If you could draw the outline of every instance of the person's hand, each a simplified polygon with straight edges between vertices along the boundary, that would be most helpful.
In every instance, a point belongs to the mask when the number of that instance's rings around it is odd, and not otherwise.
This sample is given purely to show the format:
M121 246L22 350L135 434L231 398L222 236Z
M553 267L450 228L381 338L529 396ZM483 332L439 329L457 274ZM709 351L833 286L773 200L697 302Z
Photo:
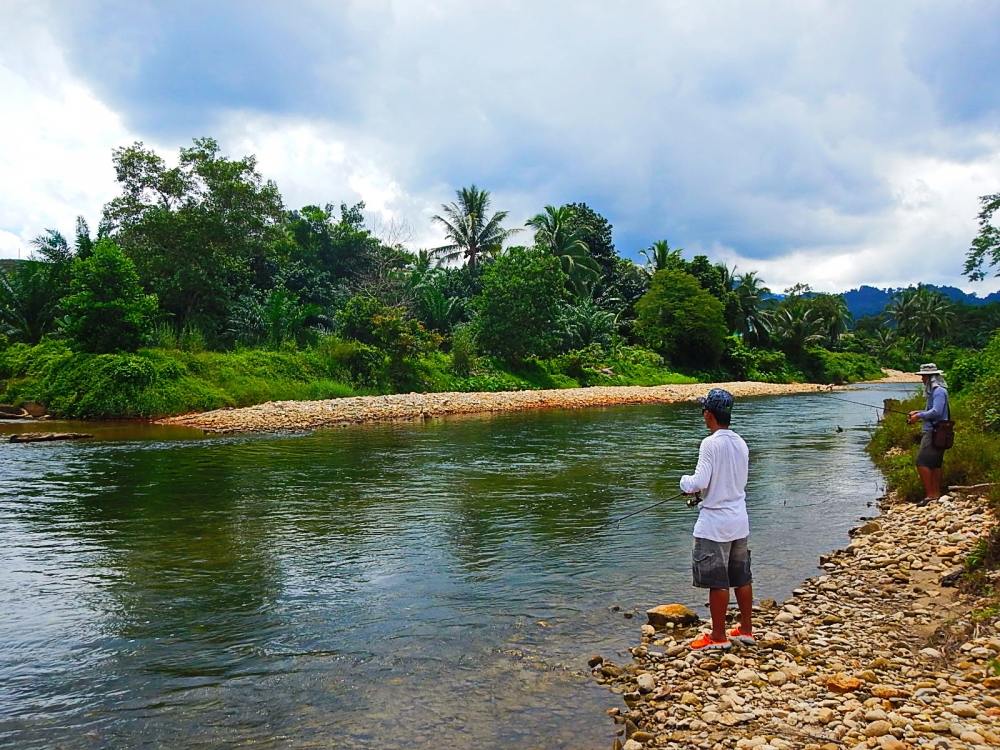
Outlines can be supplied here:
M917 411L910 411L908 415L908 424L912 424L917 421L919 412Z

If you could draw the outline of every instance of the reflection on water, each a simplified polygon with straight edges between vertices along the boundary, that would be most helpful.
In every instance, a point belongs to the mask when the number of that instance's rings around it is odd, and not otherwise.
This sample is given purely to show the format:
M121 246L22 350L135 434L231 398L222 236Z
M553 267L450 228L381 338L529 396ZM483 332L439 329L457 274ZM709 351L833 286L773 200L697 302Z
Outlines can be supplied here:
M680 405L534 413L330 430L311 435L205 438L132 425L106 428L90 442L0 446L0 741L21 747L208 746L329 747L607 747L612 732L603 710L617 701L587 678L585 659L595 651L612 656L637 642L639 619L627 620L612 605L631 613L670 599L701 604L689 581L690 532L695 515L679 500L615 525L608 521L675 493L679 474L692 468L704 430L697 410ZM874 411L815 395L741 402L734 419L752 448L750 503L757 596L783 596L813 569L817 554L843 543L846 531L878 494L878 477L862 451ZM872 387L854 396L877 405L889 391Z

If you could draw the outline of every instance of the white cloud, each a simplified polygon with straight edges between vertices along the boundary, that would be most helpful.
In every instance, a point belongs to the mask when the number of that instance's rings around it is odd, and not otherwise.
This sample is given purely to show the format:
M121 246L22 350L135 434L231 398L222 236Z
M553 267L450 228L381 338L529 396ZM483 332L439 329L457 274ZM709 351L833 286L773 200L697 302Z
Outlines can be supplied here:
M858 228L859 238L848 244L799 248L778 258L745 258L731 248L718 247L709 249L717 256L746 269L757 269L775 291L784 289L799 281L806 281L819 291L837 291L865 284L890 287L905 286L919 280L932 280L936 283L953 285L982 293L997 291L998 284L995 278L970 285L961 275L965 254L977 230L976 216L979 196L996 190L1000 166L1000 137L994 137L989 146L990 156L969 162L896 154L887 156L879 167L892 191L892 203L886 211L862 220Z
M474 183L493 192L495 209L508 209L514 226L549 203L584 200L614 223L620 253L633 256L657 238L757 269L775 289L804 280L821 289L928 281L961 284L961 260L974 232L978 195L997 190L998 142L991 112L989 49L977 35L996 14L988 3L973 2L944 13L928 2L861 4L823 2L663 4L439 2L319 3L295 16L258 5L235 19L220 0L194 35L175 6L143 5L140 19L81 2L63 15L25 5L19 15L23 50L0 51L0 85L15 92L7 105L30 114L17 135L0 121L0 230L26 239L47 226L69 227L76 212L92 218L114 190L108 153L141 130L147 144L170 133L166 157L194 135L215 135L228 155L257 154L262 174L277 181L288 205L365 200L373 221L409 225L411 247L436 246L442 237L430 218L458 187ZM96 58L89 44L95 28L133 43L105 46ZM974 67L961 62L969 39L987 60ZM67 113L51 122L44 109Z
M59 48L41 24L12 25L20 32L9 37L0 55L0 87L3 111L0 115L0 257L26 256L30 240L48 227L71 233L76 215L84 215L95 227L102 205L117 192L110 150L133 139L119 116L103 104L67 68Z

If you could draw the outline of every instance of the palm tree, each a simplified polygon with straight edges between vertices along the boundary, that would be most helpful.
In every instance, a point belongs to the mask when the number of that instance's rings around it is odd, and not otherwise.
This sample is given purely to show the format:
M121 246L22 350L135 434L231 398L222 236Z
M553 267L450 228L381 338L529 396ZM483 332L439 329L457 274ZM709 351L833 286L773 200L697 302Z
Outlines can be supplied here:
M435 215L431 218L443 225L448 243L431 251L448 261L463 258L471 268L476 265L482 254L499 252L505 240L518 230L503 229L502 223L508 215L508 211L498 211L489 216L490 193L473 185L456 191L458 200L449 204L441 204L444 216Z
M954 306L943 294L921 286L914 289L906 289L896 294L885 310L895 322L899 335L912 336L917 340L919 352L924 353L931 343L947 334L954 322Z
M764 296L771 293L755 271L749 271L736 277L736 283L733 291L736 296L742 322L741 333L749 340L755 343L760 343L770 334L770 319L767 313L763 308Z
M673 266L676 262L680 260L682 249L671 249L667 240L661 240L653 243L650 248L642 250L641 253L647 260L647 269L650 274Z
M778 310L771 319L771 328L772 334L784 351L792 357L800 355L808 345L821 343L825 338L824 323L816 314L815 309L799 306L787 306Z
M543 248L559 259L563 270L568 275L568 284L577 296L590 297L596 282L600 279L601 267L591 255L586 244L580 237L572 223L572 209L568 206L555 207L547 205L544 212L536 215L527 221L526 225L535 229L535 245Z

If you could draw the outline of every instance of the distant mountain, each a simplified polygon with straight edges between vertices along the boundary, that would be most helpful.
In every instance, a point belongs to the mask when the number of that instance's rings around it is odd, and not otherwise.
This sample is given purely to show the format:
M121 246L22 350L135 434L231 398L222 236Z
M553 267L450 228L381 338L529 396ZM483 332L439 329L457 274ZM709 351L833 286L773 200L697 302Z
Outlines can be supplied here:
M902 289L881 289L865 285L858 288L842 293L851 313L855 319L869 315L874 315L882 312L891 299L893 295ZM982 298L973 293L968 293L955 287L947 286L926 285L926 287L939 292L953 301L971 305L982 305L996 302L1000 302L1000 292L995 292Z

